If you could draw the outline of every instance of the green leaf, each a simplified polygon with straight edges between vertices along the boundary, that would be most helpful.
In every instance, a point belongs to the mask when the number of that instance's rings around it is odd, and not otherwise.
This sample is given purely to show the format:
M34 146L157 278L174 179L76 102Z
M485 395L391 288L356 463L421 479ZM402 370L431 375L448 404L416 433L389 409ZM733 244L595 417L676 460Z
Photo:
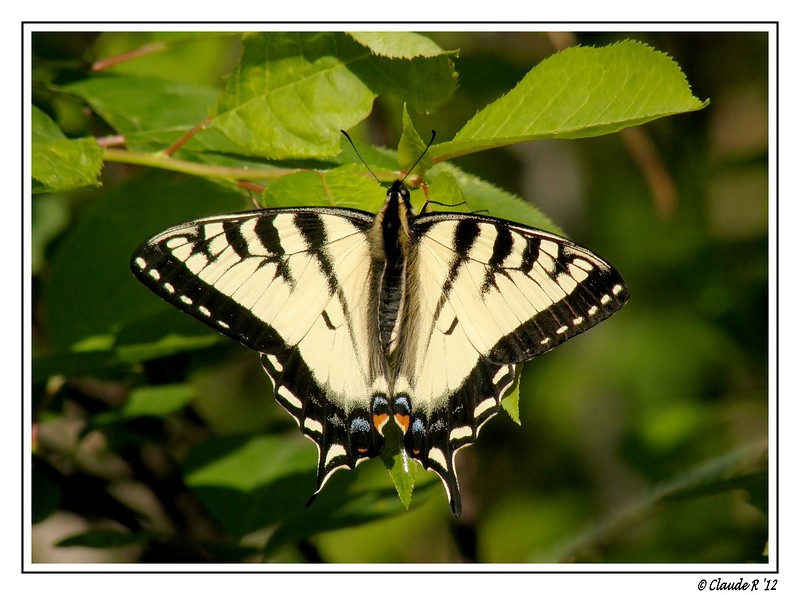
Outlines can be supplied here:
M57 141L67 138L56 123L44 112L36 106L32 106L31 119L32 128L31 133L31 139L33 144Z
M392 488L381 490L376 489L347 491L341 490L339 494L332 494L332 490L327 488L314 504L301 515L294 515L283 520L269 536L263 551L265 557L272 555L283 546L305 540L312 536L325 532L361 526L406 512L403 505ZM428 484L417 490L417 501L423 501L433 493L434 484Z
M409 457L403 445L403 435L397 425L393 423L387 423L384 427L384 446L380 456L395 486L398 496L407 510L410 506L419 465Z
M31 250L31 273L35 275L40 273L46 262L46 251L50 243L62 232L68 227L70 220L70 211L69 206L60 195L41 195L31 202L31 234L30 238Z
M638 42L624 41L613 45L600 48L572 47L555 54L532 69L514 89L482 110L463 127L451 141L432 147L431 151L436 162L465 154L511 144L545 138L582 138L611 133L665 116L702 109L707 103L695 98L679 66L667 55Z
M103 151L94 138L72 139L66 138L55 123L41 110L33 106L31 114L32 132L32 145L31 168L33 179L42 185L33 187L35 192L46 192L67 190L84 186L99 186L98 178L102 167Z
M431 159L428 153L422 154L426 150L427 144L420 136L415 129L405 105L403 106L403 130L398 147L398 161L403 171L408 171L417 161L422 156L414 171L415 174L421 176L431 167L432 163Z
M456 54L457 52L444 50L429 38L419 34L408 32L349 32L348 35L362 45L370 49L374 54L389 58L408 59L419 57L432 57Z
M92 426L96 427L120 422L141 417L164 417L181 409L193 400L197 392L190 386L182 384L170 385L151 386L134 389L123 406L117 409L97 414L92 420Z
M515 379L513 384L510 389L506 394L501 402L503 408L517 425L522 425L519 412L520 378L523 369L523 365L518 365L516 369Z
M140 323L141 327L134 325L123 327L115 336L114 350L116 358L120 363L129 364L167 357L174 354L207 348L226 339L185 316L181 316L175 319L175 312L169 311L164 315L159 314L148 318ZM169 331L168 335L163 334L165 330Z
M268 186L263 196L263 204L268 207L301 206L327 206L362 209L374 213L380 209L386 197L385 190L364 170L363 166L349 165L325 172L302 172L285 176Z
M119 133L125 136L127 148L155 145L155 149L166 148L206 118L220 94L219 90L148 77L129 75L97 76L65 86L64 90L80 97L88 103L97 114ZM192 146L203 148L202 143L194 137Z
M431 170L427 185L427 193L422 190L412 189L411 194L413 206L419 211L428 199L450 206L433 205L429 210L451 210L455 212L480 212L496 217L508 219L555 233L564 234L553 222L533 205L449 164L440 164ZM376 213L385 201L385 189L380 186L358 165L348 165L322 172L301 172L284 176L268 186L262 198L262 205L269 208L295 206L326 206L354 208Z
M214 441L205 444L192 454L186 463L186 482L190 487L209 486L226 487L248 492L253 490L280 477L309 468L308 462L313 462L313 449L307 448L308 442L288 440L280 436L256 436L245 439Z
M153 174L91 195L92 199L59 247L52 262L52 268L43 290L43 312L47 312L49 345L54 353L95 349L109 350L124 345L141 347L162 341L167 337L186 337L190 348L196 348L198 338L218 340L218 333L176 310L159 299L137 281L130 272L129 263L135 248L153 234L173 225L206 215L241 209L245 202L240 195L224 191L219 186L191 177L178 184L168 174Z
M220 74L228 70L236 51L241 33L233 31L115 31L100 34L95 40L90 51L93 68L98 67L107 72L163 79L173 83L178 82L213 87L218 81Z
M564 232L532 204L485 181L476 176L467 173L449 164L440 164L431 170L432 175L428 184L428 197L432 200L449 205L453 205L455 211L478 212L492 216L517 222L564 236ZM434 206L438 210L445 210L440 206Z
M212 129L248 154L278 159L327 157L336 154L340 147L340 129L349 129L368 116L377 93L353 71L353 65L369 59L370 51L342 33L258 33L245 35L241 61L215 108Z
M456 89L458 78L452 61L445 55L426 59L418 58L411 61L382 58L375 58L370 65L372 72L364 72L365 79L373 86L380 85L384 92L391 92L399 96L416 112L429 113L437 109L449 101Z
M206 508L235 536L240 537L291 518L307 516L304 502L314 490L316 462L315 450L307 441L296 436L234 436L210 439L191 452L185 463L184 469L186 482Z
M331 157L340 151L340 129L351 129L370 114L374 99L382 93L395 92L419 110L431 110L448 99L455 89L455 76L452 63L441 51L431 57L408 60L396 60L374 55L371 50L344 33L323 32L319 33L268 33L246 34L240 66L229 81L215 109L212 126L197 135L198 142L213 148L237 147L245 154L277 159L306 159Z
M429 207L433 210L443 210L449 207L458 210L462 210L468 208L467 201L462 188L458 180L454 174L457 168L438 166L433 177L427 182L428 188L428 199L433 202L438 203Z

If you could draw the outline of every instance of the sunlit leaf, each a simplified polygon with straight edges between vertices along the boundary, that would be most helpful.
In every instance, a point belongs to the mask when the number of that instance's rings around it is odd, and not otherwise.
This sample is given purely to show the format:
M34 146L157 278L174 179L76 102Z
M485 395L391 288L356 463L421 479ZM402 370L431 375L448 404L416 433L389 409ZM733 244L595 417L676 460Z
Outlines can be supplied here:
M31 175L40 186L33 185L36 192L67 190L84 186L94 186L99 185L98 177L102 168L102 158L103 152L94 138L70 139L66 138L55 123L44 112L33 106L31 113L32 134Z
M600 48L572 47L557 53L533 68L517 86L502 97L482 110L463 127L451 141L434 146L431 150L434 160L442 160L469 153L510 144L546 138L582 138L611 133L665 116L702 109L707 104L694 97L684 75L677 64L667 55L638 42L626 41Z
M417 57L432 57L457 53L452 51L445 51L429 38L419 34L408 32L349 32L348 34L360 44L368 48L375 54L390 58L409 59Z

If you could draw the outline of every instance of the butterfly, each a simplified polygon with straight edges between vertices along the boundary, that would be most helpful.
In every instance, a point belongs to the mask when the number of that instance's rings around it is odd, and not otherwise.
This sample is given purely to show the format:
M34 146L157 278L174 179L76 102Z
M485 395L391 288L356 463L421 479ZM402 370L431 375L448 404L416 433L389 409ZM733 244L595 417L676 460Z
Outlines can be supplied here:
M132 256L131 267L136 277L167 302L256 351L272 383L275 397L319 449L316 496L335 471L354 466L381 453L387 423L398 425L406 454L440 476L455 517L461 513L461 498L455 464L457 450L474 442L482 425L499 411L501 400L515 388L518 366L596 325L622 307L629 293L618 271L591 251L563 237L527 226L477 213L413 212L408 188L399 179L387 190L385 203L377 214L349 208L302 207L266 209L208 217L172 227L147 240Z

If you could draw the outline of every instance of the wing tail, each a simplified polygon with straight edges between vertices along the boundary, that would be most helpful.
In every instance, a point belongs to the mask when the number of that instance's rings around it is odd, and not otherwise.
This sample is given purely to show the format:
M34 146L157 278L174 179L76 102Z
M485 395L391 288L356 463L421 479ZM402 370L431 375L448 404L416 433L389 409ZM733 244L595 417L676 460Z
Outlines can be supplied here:
M498 412L502 400L516 385L516 366L496 364L484 358L479 358L478 362L462 386L449 396L445 406L426 412L421 407L412 413L410 425L405 437L405 448L410 456L420 461L423 467L437 473L444 484L453 514L459 517L461 510L461 498L455 463L455 454L462 448L474 443L483 424Z
M305 436L314 442L318 448L317 488L307 502L308 506L335 471L344 468L352 469L363 460L377 456L383 447L383 438L373 426L368 409L364 407L356 407L345 410L316 381L296 349L287 349L274 353L261 353L262 365L273 384L274 395L279 404L291 414Z

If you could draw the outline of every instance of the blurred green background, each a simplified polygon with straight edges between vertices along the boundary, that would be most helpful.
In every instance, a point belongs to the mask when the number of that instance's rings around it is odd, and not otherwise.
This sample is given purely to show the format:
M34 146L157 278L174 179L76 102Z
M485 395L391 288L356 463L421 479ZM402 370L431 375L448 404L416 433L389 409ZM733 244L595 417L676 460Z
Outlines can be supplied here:
M411 512L402 510L385 469L376 460L335 476L310 510L301 504L314 488L316 450L274 400L255 354L229 340L218 340L189 318L158 304L165 324L197 337L197 349L133 366L103 354L102 342L77 357L66 348L89 327L136 335L137 329L124 325L159 302L127 272L131 251L162 224L183 222L185 213L212 213L248 208L246 195L188 176L114 164L105 166L102 188L33 196L31 242L33 286L33 562L323 561L328 562L604 562L703 563L767 561L768 315L768 37L766 33L427 33L452 56L460 87L451 102L431 114L413 114L416 130L436 129L441 140L449 139L476 111L515 85L535 64L567 44L602 45L637 38L674 58L707 108L608 136L578 141L538 141L461 158L455 164L537 205L571 237L608 259L626 278L632 299L623 310L601 326L526 365L520 398L521 428L502 413L485 425L478 442L458 455L465 513L454 521L437 478L420 470ZM57 88L86 76L90 61L143 45L145 34L35 33L33 39L34 101L71 137L109 135L110 129L75 98ZM167 80L219 88L237 60L240 40L234 36L212 36L121 65L121 72L158 73ZM374 144L396 147L401 129L402 99L381 95L362 131ZM125 287L130 303L104 302L99 297Z

